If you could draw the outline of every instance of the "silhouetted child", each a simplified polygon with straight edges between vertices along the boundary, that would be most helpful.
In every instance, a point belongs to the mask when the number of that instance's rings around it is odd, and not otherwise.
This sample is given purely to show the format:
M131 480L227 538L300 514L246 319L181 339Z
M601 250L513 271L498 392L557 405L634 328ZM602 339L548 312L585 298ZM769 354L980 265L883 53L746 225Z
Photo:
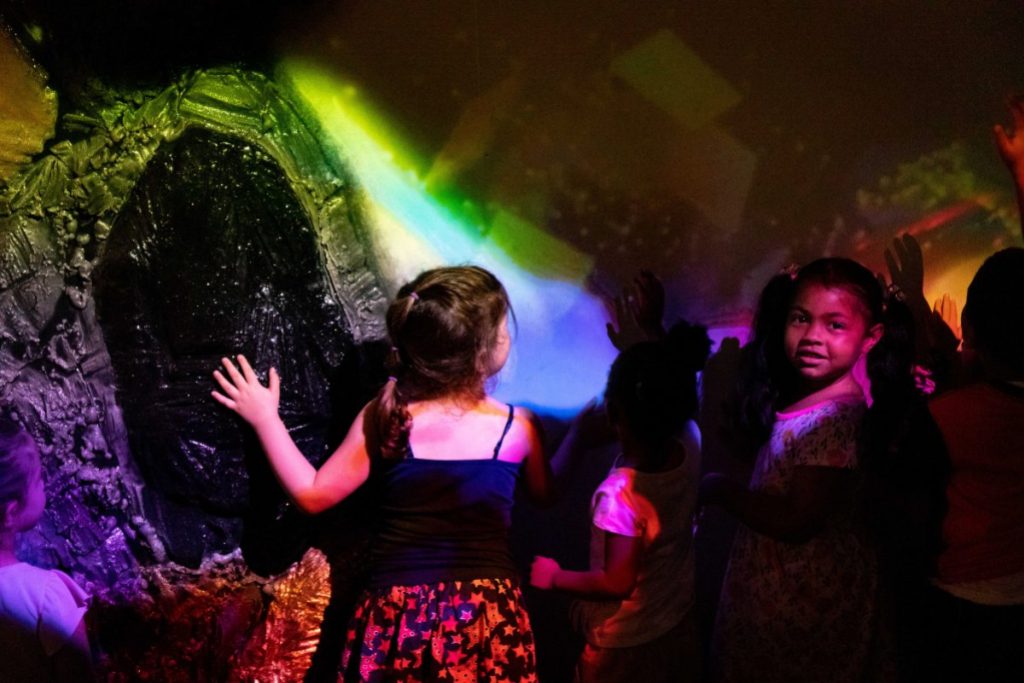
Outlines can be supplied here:
M617 358L610 371L605 396L608 415L623 450L608 476L598 487L592 498L592 527L589 571L562 570L553 558L535 557L530 578L535 588L560 590L585 598L575 606L575 619L587 642L576 667L577 681L610 683L637 680L647 682L697 680L701 668L694 604L694 570L691 521L700 469L699 432L692 420L697 411L696 374L706 361L710 344L703 328L679 327L670 342L641 342L628 347Z
M15 420L0 416L0 560L0 679L6 683L92 680L89 645L84 619L87 609L87 596L69 576L57 570L46 570L18 561L15 555L15 534L33 528L42 515L46 501L38 449L30 436Z
M1024 249L1010 247L988 258L971 281L962 317L965 362L976 364L983 381L943 394L929 405L949 454L951 469L947 493L948 511L942 526L945 546L938 559L937 594L932 617L937 628L932 646L936 675L959 681L1024 681Z

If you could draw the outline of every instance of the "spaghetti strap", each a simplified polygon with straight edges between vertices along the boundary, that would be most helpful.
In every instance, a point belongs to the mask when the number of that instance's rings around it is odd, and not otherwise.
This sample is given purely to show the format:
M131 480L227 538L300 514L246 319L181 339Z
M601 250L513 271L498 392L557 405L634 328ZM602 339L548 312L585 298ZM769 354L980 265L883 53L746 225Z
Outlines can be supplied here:
M514 408L510 403L509 406L508 417L503 431L494 449L492 459L496 460L498 456L504 440L510 429L513 421L514 413Z

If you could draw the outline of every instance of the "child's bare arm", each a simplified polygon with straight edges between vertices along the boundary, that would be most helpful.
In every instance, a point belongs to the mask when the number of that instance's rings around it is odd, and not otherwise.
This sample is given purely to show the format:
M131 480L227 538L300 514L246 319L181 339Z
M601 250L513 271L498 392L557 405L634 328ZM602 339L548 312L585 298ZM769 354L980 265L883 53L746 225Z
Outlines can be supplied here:
M1022 235L1024 235L1024 98L1018 96L1010 99L1008 103L1013 119L1013 131L1008 133L1006 129L1000 124L994 125L994 135L1000 155L1013 176L1018 204L1020 210Z
M531 568L531 584L537 588L562 590L581 597L623 599L631 594L635 586L642 547L642 538L609 533L606 537L604 567L587 571L574 571L561 569L554 559L543 557L536 557Z
M528 450L525 460L524 471L525 485L532 501L542 504L552 503L556 495L551 465L544 448L540 423L533 414L521 408L517 415L515 426L522 430L523 436L527 443Z
M721 474L714 473L705 476L701 483L699 495L701 505L721 505L752 530L784 542L799 543L806 542L819 533L830 511L847 495L852 482L851 471L839 468L799 466L795 468L789 492L784 495L753 491Z
M359 414L342 443L318 471L298 449L277 412L281 385L275 368L270 370L268 387L261 384L244 356L238 356L238 368L228 359L222 359L226 376L218 370L213 375L224 393L212 391L213 398L238 414L252 426L275 474L284 489L302 510L314 514L329 508L341 501L367 480L369 474L369 463L363 431L363 418L365 410Z

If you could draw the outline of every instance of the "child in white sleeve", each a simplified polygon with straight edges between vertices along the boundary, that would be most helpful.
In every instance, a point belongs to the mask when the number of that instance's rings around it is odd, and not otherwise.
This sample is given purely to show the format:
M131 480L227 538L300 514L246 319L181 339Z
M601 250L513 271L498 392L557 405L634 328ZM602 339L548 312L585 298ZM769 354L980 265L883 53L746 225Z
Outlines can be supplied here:
M553 558L536 557L532 567L531 582L536 588L560 590L581 597L574 610L575 622L587 641L576 667L575 680L581 683L662 683L698 680L701 669L694 608L694 570L692 548L692 519L700 468L699 431L690 419L696 408L696 367L685 368L664 343L644 341L623 351L612 366L605 395L609 417L618 435L623 452L593 496L589 571L563 570Z
M92 680L89 645L84 619L88 604L87 594L68 576L57 570L46 570L18 561L14 551L16 534L34 527L43 513L45 498L39 452L31 437L10 417L0 417L0 652L0 679L6 683Z

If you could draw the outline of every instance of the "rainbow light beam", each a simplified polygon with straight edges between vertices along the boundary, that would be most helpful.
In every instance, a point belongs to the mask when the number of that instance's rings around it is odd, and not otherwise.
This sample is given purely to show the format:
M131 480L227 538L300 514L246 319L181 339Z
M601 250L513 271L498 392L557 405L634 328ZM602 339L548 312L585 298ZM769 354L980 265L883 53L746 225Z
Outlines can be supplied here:
M430 195L418 170L419 163L384 117L376 112L354 84L314 64L297 60L284 60L278 72L317 117L329 144L335 146L362 188L374 247L387 279L397 283L408 280L423 269L445 264L474 263L493 271L505 284L517 313L517 330L513 353L494 392L499 399L532 407L539 412L564 416L572 413L601 392L615 351L604 333L608 317L602 302L584 289L584 280L593 268L592 259L503 208L490 212L495 216L484 224L473 202L446 194L444 199ZM557 255L558 268L552 268L552 254Z

